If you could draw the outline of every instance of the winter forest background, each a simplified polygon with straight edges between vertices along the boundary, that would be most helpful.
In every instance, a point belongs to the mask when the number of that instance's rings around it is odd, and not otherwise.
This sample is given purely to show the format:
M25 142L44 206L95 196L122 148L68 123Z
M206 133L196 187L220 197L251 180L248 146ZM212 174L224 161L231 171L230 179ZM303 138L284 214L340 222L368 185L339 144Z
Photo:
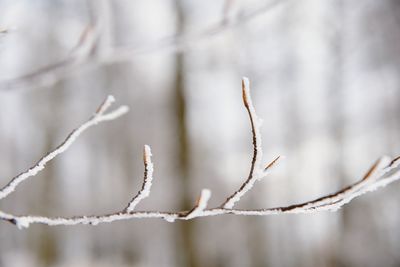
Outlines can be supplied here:
M72 129L87 119L106 95L113 94L118 102L132 107L129 114L117 120L89 130L69 150L54 161L37 177L21 185L16 192L0 202L0 209L20 214L68 215L106 213L120 209L141 186L142 168L142 144L151 144L154 153L155 179L151 196L140 204L140 209L179 210L192 205L200 189L206 187L214 191L210 205L220 203L240 185L248 170L252 151L250 129L246 112L242 106L240 78L247 75L251 80L254 105L264 121L262 132L266 160L281 154L286 157L272 175L260 182L240 203L240 207L260 208L295 203L324 195L358 179L380 155L400 155L400 1L392 0L289 0L267 1L222 0L194 1L153 0L139 1L117 0L80 1L76 0L0 0L0 27L8 30L0 35L0 184L4 184L61 142ZM219 216L172 224L161 220L133 220L95 226L53 227L36 225L22 231L5 222L0 222L0 266L216 266L220 267L265 266L400 266L400 184L396 183L386 188L359 198L335 213L262 217ZM102 33L93 52L100 56L90 64L79 64L38 81L34 79L24 83L14 83L12 79L35 71L69 57L86 27L100 21ZM113 58L114 50L122 52Z

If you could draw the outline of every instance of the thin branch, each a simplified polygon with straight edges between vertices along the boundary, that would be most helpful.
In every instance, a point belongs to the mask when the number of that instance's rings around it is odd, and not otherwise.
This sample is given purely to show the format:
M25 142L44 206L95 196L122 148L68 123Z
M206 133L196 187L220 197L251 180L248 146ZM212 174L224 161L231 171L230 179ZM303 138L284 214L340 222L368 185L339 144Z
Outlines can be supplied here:
M56 62L27 74L14 78L0 81L0 90L12 90L20 88L33 88L48 87L55 84L59 81L83 69L89 69L97 67L100 65L107 65L119 62L126 62L134 60L134 56L164 51L177 52L187 50L192 46L196 45L203 41L208 39L231 28L250 21L255 18L266 13L289 1L287 0L273 0L268 2L249 8L241 12L236 16L228 19L224 17L218 22L205 28L198 32L181 35L173 35L161 38L156 41L139 45L132 45L108 47L106 53L92 53L94 49L104 33L102 30L106 28L104 21L95 21L95 25L89 25L84 31L77 42L81 48L78 54L75 46L68 55L68 56ZM85 36L87 29L91 29L92 33L87 35L82 43L82 36ZM96 16L98 17L107 20L106 16ZM100 12L103 9L99 8Z
M293 211L297 209L318 209L324 207L324 209L328 208L331 209L340 208L341 206L334 205L340 202L363 191L363 190L367 188L380 177L382 177L387 170L390 161L388 157L383 157L377 161L364 176L361 180L334 193L302 204L294 205L287 207L291 209L294 208Z
M239 190L230 196L228 198L221 206L226 209L232 209L236 202L240 201L241 197L249 191L253 187L255 182L265 176L265 171L273 166L279 158L277 158L269 164L267 166L264 170L261 168L262 154L263 154L262 147L262 142L260 130L262 122L262 120L258 118L254 107L252 101L250 93L250 84L248 78L244 77L242 79L242 96L244 105L248 113L250 121L252 133L253 151L253 156L252 160L249 174L247 180L242 185Z
M245 24L258 17L272 11L281 6L290 2L289 0L273 0L269 1L261 1L262 4L247 8L236 15L228 18L224 16L217 22L197 32L186 33L183 35L178 35L176 34L162 38L157 41L137 46L133 46L115 47L113 55L108 58L104 59L104 63L107 64L119 62L131 61L134 56L157 52L163 51L178 52L186 51L202 42L237 26Z
M154 167L151 158L152 155L150 146L146 145L144 146L143 155L143 159L145 168L143 184L141 189L137 194L130 202L124 211L128 213L131 213L139 202L150 195L151 185L152 187L153 173Z
M113 29L115 27L113 18L112 14L113 12L112 7L112 3L110 3L110 0L88 0L87 4L89 11L91 24L96 25L99 32L94 46L95 54L92 59L105 57L106 55L110 54L113 48L112 46L114 42L113 40L114 36Z
M129 203L127 207L120 212L102 215L63 217L51 217L24 215L15 215L0 211L0 220L11 222L19 228L26 228L33 224L43 224L51 226L60 225L68 226L82 224L96 225L100 223L112 222L120 220L152 218L159 218L171 222L178 220L189 220L200 217L223 215L225 214L263 216L286 214L311 213L325 211L335 211L355 198L385 186L400 179L400 156L391 160L387 157L383 157L375 163L361 180L334 193L309 201L293 205L263 209L244 210L238 209L233 209L234 204L251 189L255 182L268 174L270 169L276 165L280 157L276 158L265 167L261 167L262 154L261 139L259 130L261 123L256 114L251 98L248 79L244 78L242 82L243 101L250 118L253 138L253 156L249 176L242 186L222 204L215 208L207 208L208 202L211 196L211 190L203 189L195 206L189 211L168 212L158 211L136 211L135 208L138 203L149 195L153 178L153 166L150 147L146 145L143 152L145 172L142 186L137 194ZM44 168L46 163L67 149L83 131L91 126L103 121L116 119L127 111L127 107L123 106L113 111L106 113L114 99L110 95L100 106L92 117L85 123L73 131L61 145L40 160L32 167L23 173L13 178L9 184L0 190L0 200L12 192L20 183L30 177L35 175Z
M278 160L279 160L283 157L281 156L277 156L273 161L268 164L267 165L264 169L264 173L265 172L269 170L275 166L277 164Z
M101 35L102 26L101 16L95 19L93 17L90 22L83 30L77 39L76 43L67 54L66 56L59 60L46 66L37 69L32 72L13 78L0 81L0 90L11 90L19 88L35 88L47 86L52 86L62 79L77 71L82 71L83 68L93 66L95 65L97 56L94 52L98 41Z
M83 70L83 68L94 66L95 62L93 50L99 34L99 29L94 25L88 25L81 34L75 46L71 50L68 55L54 63L48 65L18 77L0 81L0 90L11 90L21 88L38 88L47 86L51 86L74 72Z
M265 209L247 210L230 209L218 208L206 209L201 212L196 213L191 219L201 217L214 216L228 214L248 216L265 216L287 214L304 214L325 211L336 211L353 199L366 193L377 189L400 179L399 161L395 166L388 165L382 170L389 173L379 178L374 182L363 188L356 193L352 194L347 198L320 207L306 208L305 206L318 200L303 203L295 205ZM57 218L38 216L17 216L0 211L0 219L11 222L21 228L25 228L32 224L43 224L51 226L62 225L69 226L83 224L96 225L100 223L110 223L115 221L135 219L156 218L164 219L169 222L173 222L176 220L189 220L184 214L188 214L188 211L176 212L144 211L136 211L129 213L124 212L95 216L55 217ZM398 169L394 172L389 174L390 170ZM341 190L332 195L340 194Z
M55 149L43 157L34 165L27 170L16 176L10 181L7 185L0 189L0 200L6 197L15 190L18 185L30 177L35 176L36 174L44 169L46 164L60 154L66 151L76 140L84 131L93 126L104 121L108 121L116 119L124 114L129 110L127 106L122 106L111 112L104 114L115 100L113 96L108 96L105 100L99 107L93 116L86 122L77 128L73 130L61 144Z

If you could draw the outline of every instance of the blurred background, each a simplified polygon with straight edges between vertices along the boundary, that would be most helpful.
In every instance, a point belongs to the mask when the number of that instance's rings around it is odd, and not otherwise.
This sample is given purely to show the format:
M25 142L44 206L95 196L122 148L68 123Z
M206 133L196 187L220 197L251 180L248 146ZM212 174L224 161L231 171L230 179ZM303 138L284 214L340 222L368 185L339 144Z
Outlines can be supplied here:
M250 125L241 98L241 76L247 76L251 79L253 101L260 117L264 119L262 131L265 163L280 154L286 157L272 174L259 183L239 204L240 208L263 208L298 203L330 193L359 179L380 155L400 155L400 2L395 0L280 0L276 1L248 0L152 0L142 1L120 0L24 0L0 0L0 187L31 165L43 155L62 142L71 130L86 120L108 94L114 95L119 104L128 104L132 111L120 119L97 126L84 133L68 151L49 164L43 172L24 183L11 195L0 202L0 209L10 213L61 216L110 213L122 209L139 189L143 177L142 146L150 143L154 155L155 179L151 195L137 207L141 210L182 210L192 206L201 188L209 188L214 192L209 205L217 206L241 185L248 173L252 151ZM400 184L395 184L358 198L335 213L257 217L221 216L171 223L156 219L123 221L95 226L53 227L34 225L23 231L8 223L0 222L0 266L195 266L305 266L400 266Z

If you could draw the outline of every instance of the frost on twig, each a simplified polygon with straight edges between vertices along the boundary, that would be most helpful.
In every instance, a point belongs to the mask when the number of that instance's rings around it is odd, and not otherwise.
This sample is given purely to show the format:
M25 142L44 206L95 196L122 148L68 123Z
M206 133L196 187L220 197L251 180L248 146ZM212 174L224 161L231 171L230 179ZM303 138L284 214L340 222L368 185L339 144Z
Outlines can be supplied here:
M43 157L34 165L27 170L16 176L10 181L7 185L0 189L0 199L4 198L14 191L19 184L24 181L30 177L35 176L39 172L44 169L46 164L60 154L67 150L85 130L101 122L113 120L125 114L128 110L128 106L122 106L113 111L105 114L111 105L115 100L113 96L108 96L104 101L99 107L93 116L86 122L71 132L63 142L55 149Z
M154 167L151 158L152 155L150 146L146 145L144 146L143 155L143 159L145 168L143 184L141 189L137 194L130 202L125 210L128 213L132 212L135 208L138 203L142 200L150 195L150 190L152 185L153 175L153 171Z
M185 215L183 216L182 217L187 220L200 216L204 211L207 208L208 202L211 196L211 191L208 189L203 189L200 195L194 208Z
M248 78L244 77L242 80L242 92L243 102L246 109L248 113L251 125L252 134L253 138L252 140L253 144L253 156L252 160L249 174L247 179L245 183L243 183L239 190L233 194L224 202L222 207L226 209L232 209L236 202L240 201L240 198L245 194L253 187L255 182L260 179L266 176L268 170L273 167L280 157L280 155L270 163L263 169L261 166L262 156L262 141L260 131L262 121L257 115L254 107L252 101L250 93L250 84Z
M144 176L142 186L138 193L133 197L126 208L119 212L102 215L88 215L69 217L50 217L27 215L16 215L0 211L0 220L11 222L19 228L27 228L31 224L43 224L51 226L64 225L68 226L82 224L96 225L102 223L132 219L158 218L171 222L178 220L189 220L200 217L213 216L226 214L243 215L255 215L259 216L276 215L288 213L310 213L324 211L335 211L355 198L364 194L385 186L400 179L400 156L392 160L387 157L382 157L373 165L362 179L334 193L306 202L287 206L261 209L235 209L234 205L254 186L255 182L269 174L270 169L279 163L280 155L266 165L262 165L262 147L260 130L261 122L257 115L251 98L248 78L243 78L242 83L243 102L249 116L251 128L253 145L253 155L248 176L242 185L220 205L214 208L208 208L208 202L211 196L211 190L203 189L196 203L192 209L187 211L168 212L162 211L137 211L136 206L145 198L149 196L153 180L153 165L150 146L145 145L143 153L144 169ZM106 113L115 99L110 95L99 107L91 118L86 122L71 132L65 140L54 150L42 158L33 166L26 171L13 178L9 183L0 190L0 199L4 198L14 191L19 184L30 177L34 176L45 167L46 163L65 151L76 139L81 133L90 127L104 121L114 120L127 112L128 108L123 106L113 111Z

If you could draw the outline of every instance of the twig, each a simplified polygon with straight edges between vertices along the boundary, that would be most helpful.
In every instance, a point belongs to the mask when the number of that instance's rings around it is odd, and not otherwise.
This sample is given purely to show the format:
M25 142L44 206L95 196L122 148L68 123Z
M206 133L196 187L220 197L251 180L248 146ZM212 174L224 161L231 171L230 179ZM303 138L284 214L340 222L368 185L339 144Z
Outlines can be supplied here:
M32 72L18 77L0 81L0 90L11 90L21 88L38 88L48 86L52 86L62 79L77 71L82 71L84 67L94 66L96 62L94 56L96 55L93 52L99 32L99 29L94 25L88 25L83 31L78 40L76 45L70 51L67 56L60 60L38 69Z
M150 147L146 145L144 148L143 157L145 169L143 183L140 190L123 211L110 214L101 215L66 217L51 217L24 215L16 215L0 211L0 220L11 222L19 228L26 228L33 224L43 224L51 226L60 225L68 226L82 224L95 225L101 223L112 222L120 220L152 218L159 218L171 222L178 220L189 220L200 217L214 216L227 214L263 216L287 214L310 213L325 211L335 211L355 198L364 194L385 186L400 179L400 157L391 160L387 157L383 157L375 163L361 180L334 193L326 195L320 198L298 204L274 208L246 210L233 209L234 204L251 189L255 182L268 174L270 169L275 166L280 157L276 158L265 167L261 167L262 153L260 130L260 120L256 114L251 98L248 79L244 78L242 82L242 88L244 105L249 115L253 138L253 157L248 178L239 189L217 208L206 208L211 195L211 190L203 189L197 202L191 210L174 212L152 211L136 211L135 208L138 203L149 195L153 178L153 166ZM90 119L72 132L60 146L44 157L28 170L12 179L10 183L0 190L0 199L4 198L13 191L21 182L34 175L44 168L46 163L67 149L84 130L100 122L115 119L125 113L129 109L123 106L113 111L106 113L114 99L110 95L100 106Z
M49 153L43 157L34 165L27 170L16 176L5 186L0 190L0 200L6 197L15 190L18 185L30 177L35 176L39 172L44 169L46 164L53 159L58 155L66 151L76 140L84 131L93 126L104 121L108 121L116 119L124 114L129 110L127 106L122 106L115 110L108 113L104 114L115 100L113 96L108 96L105 101L101 104L94 115L86 122L71 132L63 142L54 150Z
M211 196L211 191L208 189L203 189L194 208L185 215L181 217L187 220L193 219L193 218L201 216L202 213L206 210L208 202Z
M258 117L255 111L250 94L250 86L248 78L244 77L242 80L242 92L243 102L246 109L248 113L251 125L252 134L253 150L253 156L251 164L250 171L248 177L246 181L240 188L240 189L230 196L228 198L223 204L222 207L226 209L230 209L233 208L234 204L239 201L241 197L245 194L252 188L254 184L261 176L265 172L261 169L262 151L262 141L260 131L261 126L262 122ZM267 166L273 166L274 164L272 163Z
M152 155L150 146L146 145L144 147L143 154L143 158L145 169L143 182L141 190L137 193L137 194L130 202L127 207L124 211L128 213L131 213L139 202L150 195L151 185L152 187L153 173L154 167L151 158Z

